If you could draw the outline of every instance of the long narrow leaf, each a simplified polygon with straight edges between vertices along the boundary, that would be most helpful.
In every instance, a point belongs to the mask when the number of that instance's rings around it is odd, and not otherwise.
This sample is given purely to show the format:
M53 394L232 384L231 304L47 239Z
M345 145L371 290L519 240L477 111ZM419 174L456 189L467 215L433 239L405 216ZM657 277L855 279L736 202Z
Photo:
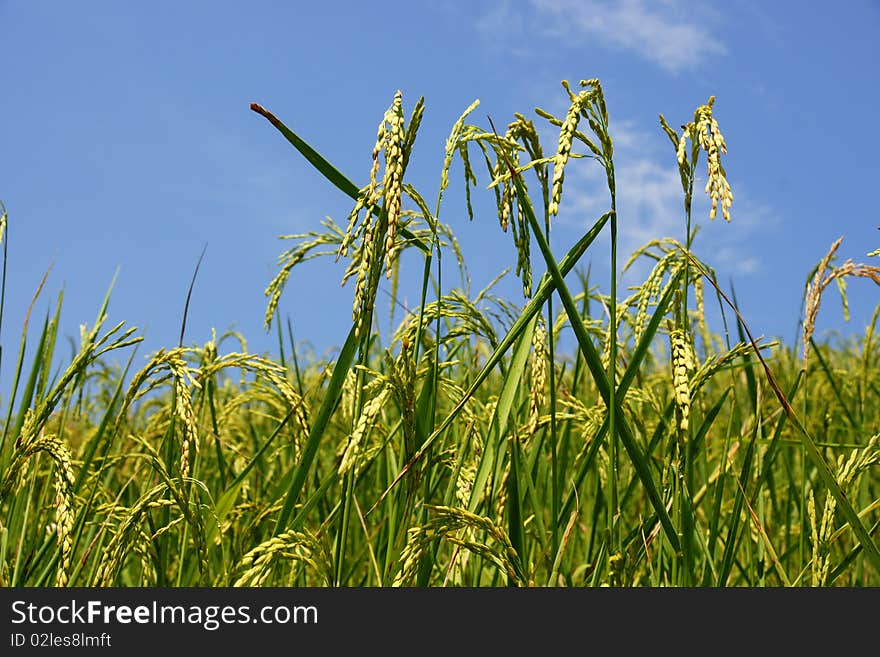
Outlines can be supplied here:
M519 200L549 269L588 367L606 404L611 404L610 386L599 355L589 336L568 289L561 272L543 235L519 176L513 174L513 179ZM620 398L615 397L614 402L619 435L622 442L645 489L649 499L663 526L666 536L676 551L680 551L680 543L674 527L661 498L646 458L639 448L628 422L623 413Z
M312 424L308 438L304 447L287 492L282 510L275 528L276 535L286 530L291 513L300 494L312 462L316 454L328 423L342 394L342 389L346 376L352 365L358 346L358 333L356 323L351 329L340 353L328 384L322 404Z
M454 419L485 380L528 323L541 308L555 288L555 284L549 275L545 274L536 293L490 356L486 363L457 404L414 456L405 466L368 512L372 511L387 495L417 461L422 458L430 446L451 424ZM591 229L580 239L559 264L560 271L567 273L573 268L589 246L596 238L610 217L610 213L606 213L599 218Z

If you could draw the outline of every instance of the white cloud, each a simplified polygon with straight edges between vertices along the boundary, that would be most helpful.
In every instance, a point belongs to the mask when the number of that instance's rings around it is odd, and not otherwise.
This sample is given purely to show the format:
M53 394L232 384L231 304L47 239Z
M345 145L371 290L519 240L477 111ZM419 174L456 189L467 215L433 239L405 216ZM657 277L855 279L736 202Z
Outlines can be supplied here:
M491 10L490 10L475 21L474 26L492 46L501 48L515 55L524 56L528 55L528 49L516 40L525 32L524 15L518 6L506 1L495 3Z
M609 48L633 52L672 73L697 67L711 56L724 54L727 50L717 36L720 19L704 7L697 9L693 3L682 0L664 0L660 3L641 0L532 0L532 4L542 16L536 24L545 25L550 36L566 42L595 41ZM510 6L501 4L502 12L510 16Z
M653 239L670 237L683 243L685 239L685 217L682 187L673 149L663 135L651 135L625 123L610 127L615 146L615 170L618 212L618 262L621 267L631 253ZM738 277L759 274L763 269L762 263L754 256L752 243L758 234L768 234L776 223L771 208L749 201L748 191L734 185L735 200L730 224L719 217L709 221L710 200L702 192L705 182L705 154L694 187L692 226L701 226L693 246L696 255L715 268L719 275ZM559 215L555 223L560 230L579 232L589 227L610 205L604 170L592 160L574 159L568 162ZM644 258L626 273L624 284L636 284L643 281L653 263ZM597 244L593 253L601 252L604 248Z

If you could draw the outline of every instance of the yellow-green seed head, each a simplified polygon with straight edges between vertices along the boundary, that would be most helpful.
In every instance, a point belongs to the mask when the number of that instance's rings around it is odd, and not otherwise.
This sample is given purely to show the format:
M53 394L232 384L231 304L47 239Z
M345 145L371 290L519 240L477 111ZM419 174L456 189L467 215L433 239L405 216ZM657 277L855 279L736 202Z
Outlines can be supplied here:
M678 328L670 332L671 357L673 373L673 386L675 402L681 418L680 429L685 432L688 427L690 404L689 372L696 368L691 347L685 332Z

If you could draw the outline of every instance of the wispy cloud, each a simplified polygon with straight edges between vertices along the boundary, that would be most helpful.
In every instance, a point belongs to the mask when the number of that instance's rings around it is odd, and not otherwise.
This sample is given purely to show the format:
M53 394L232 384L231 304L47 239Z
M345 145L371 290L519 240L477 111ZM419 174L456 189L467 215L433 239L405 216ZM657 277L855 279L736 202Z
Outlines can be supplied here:
M682 188L673 150L665 137L652 135L629 124L612 125L611 133L615 141L615 174L618 199L618 252L624 258L651 240L668 237L685 242L685 219ZM706 172L701 168L697 176L691 221L701 227L694 246L695 253L726 276L745 276L760 273L764 267L754 255L753 242L758 234L769 235L776 223L772 209L749 200L748 191L735 186L736 201L732 210L733 220L729 223L720 218L713 221L708 219L710 202L702 192ZM596 163L582 159L570 161L567 168L560 213L555 224L562 230L581 231L590 226L609 206L609 198L603 169ZM625 280L627 284L640 282L648 272L649 259L631 269ZM701 161L705 167L705 155Z
M683 240L684 218L680 179L674 166L667 166L647 157L629 155L619 151L616 155L615 175L618 193L618 252L624 260L638 248L653 239L668 237ZM609 197L604 172L597 163L579 160L570 162L567 169L560 211L556 224L559 228L580 232L590 225L609 208ZM648 260L633 267L629 278L643 279L648 270Z
M530 50L521 41L521 37L525 33L526 13L522 10L525 6L505 0L494 4L490 10L478 18L474 23L475 28L490 45L515 55L526 56Z
M496 37L506 34L505 44L510 48L521 49L518 39L509 38L523 33L523 26L527 24L532 35L539 31L556 40L570 43L593 42L614 50L631 52L672 73L697 68L711 58L728 52L726 47L717 35L721 25L720 15L705 6L697 6L685 0L663 0L659 2L644 0L531 0L532 7L539 15L527 18L523 4L503 2L497 4L477 22L477 26L484 34Z

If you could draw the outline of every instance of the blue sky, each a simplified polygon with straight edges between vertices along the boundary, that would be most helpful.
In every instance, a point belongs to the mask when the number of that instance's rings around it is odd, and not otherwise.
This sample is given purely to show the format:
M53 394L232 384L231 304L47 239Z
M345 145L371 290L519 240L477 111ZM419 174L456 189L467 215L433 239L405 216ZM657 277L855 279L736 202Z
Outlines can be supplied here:
M755 333L794 339L805 276L837 237L846 236L839 253L860 262L880 243L874 197L878 178L877 135L872 116L880 98L880 4L854 0L831 9L827 3L552 0L509 2L150 2L53 2L0 0L4 55L0 70L0 195L9 213L7 295L2 331L4 380L11 369L25 311L47 266L54 266L34 312L40 320L63 288L62 335L78 336L80 323L91 322L118 267L109 320L138 326L146 339L141 355L177 342L186 288L203 244L209 243L191 303L186 343L206 343L212 328L240 330L253 351L273 350L276 342L262 329L263 291L276 270L275 258L287 245L276 236L318 228L325 215L343 223L352 203L323 180L248 104L258 101L360 184L367 180L376 125L399 88L407 111L424 94L427 108L407 177L429 199L435 199L445 137L460 114L476 97L482 101L473 123L505 125L516 111L532 117L536 105L563 116L568 101L559 81L599 77L605 89L616 148L622 252L657 236L683 237L681 198L673 151L657 123L661 112L674 127L691 119L695 107L716 95L715 113L730 149L725 166L736 197L732 222L710 221L704 199L696 207L697 253L716 267L722 280L733 279L743 312ZM344 266L329 259L296 268L280 306L291 319L297 339L308 340L319 353L341 342L349 326L353 285L338 287ZM493 212L483 211L469 224L464 211L461 168L456 162L441 217L459 235L476 291L516 260L509 236L501 237ZM552 243L560 255L606 207L602 179L586 159L571 164ZM878 300L877 289L863 280L850 284L852 321L844 325L838 299L824 302L818 329L862 332ZM607 291L607 264L598 254L592 272ZM498 290L520 302L512 273ZM403 262L413 278L420 277L420 265L414 258ZM555 133L548 129L545 148L554 150ZM488 199L483 175L478 194Z

